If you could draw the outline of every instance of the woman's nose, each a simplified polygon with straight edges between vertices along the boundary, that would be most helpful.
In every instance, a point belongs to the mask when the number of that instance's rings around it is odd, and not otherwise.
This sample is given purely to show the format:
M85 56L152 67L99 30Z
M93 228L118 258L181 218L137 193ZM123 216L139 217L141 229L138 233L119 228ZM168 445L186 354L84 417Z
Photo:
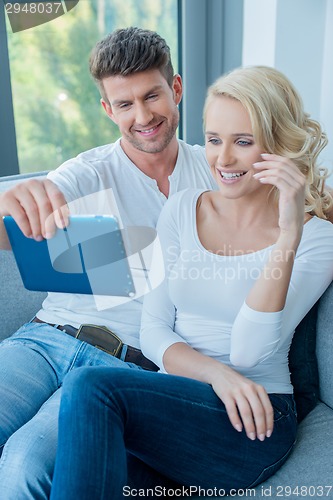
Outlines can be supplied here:
M220 166L227 166L233 163L234 160L231 148L230 147L225 145L221 145L218 156L218 162Z

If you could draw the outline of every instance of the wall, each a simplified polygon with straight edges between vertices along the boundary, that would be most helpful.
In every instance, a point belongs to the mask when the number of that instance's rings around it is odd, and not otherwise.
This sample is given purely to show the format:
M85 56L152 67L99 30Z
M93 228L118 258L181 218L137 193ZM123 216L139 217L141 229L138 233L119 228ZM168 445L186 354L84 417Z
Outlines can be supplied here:
M331 61L333 61L333 1L326 0L244 0L244 19L242 65L265 64L273 66L285 73L292 81L300 92L304 101L305 108L313 117L321 122L328 135L330 142L321 155L321 162L333 171L333 67ZM333 186L333 178L328 183Z

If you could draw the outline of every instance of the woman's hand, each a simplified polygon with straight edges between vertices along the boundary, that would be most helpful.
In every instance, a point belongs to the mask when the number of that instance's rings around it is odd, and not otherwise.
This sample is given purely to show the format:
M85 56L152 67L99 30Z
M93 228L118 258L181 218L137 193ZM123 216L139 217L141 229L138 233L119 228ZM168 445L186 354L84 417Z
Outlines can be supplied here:
M273 154L262 154L263 161L254 164L254 167L262 170L253 176L263 184L270 184L278 188L279 192L279 226L282 233L293 233L296 231L299 237L302 233L304 221L305 188L306 184L306 178L295 164L289 159Z
M230 421L234 428L240 432L245 428L245 432L250 439L258 439L262 440L270 436L273 430L273 409L269 398L264 388L245 377L230 367L195 350L187 344L179 342L171 345L165 352L163 358L164 369L169 373L194 379L211 385L215 393L224 404Z
M219 363L220 366L215 365L211 382L212 387L214 391L224 404L231 423L236 430L240 432L243 430L243 426L248 437L253 440L257 438L262 441L271 435L273 430L273 409L269 398L266 391L262 386L257 384L226 365Z

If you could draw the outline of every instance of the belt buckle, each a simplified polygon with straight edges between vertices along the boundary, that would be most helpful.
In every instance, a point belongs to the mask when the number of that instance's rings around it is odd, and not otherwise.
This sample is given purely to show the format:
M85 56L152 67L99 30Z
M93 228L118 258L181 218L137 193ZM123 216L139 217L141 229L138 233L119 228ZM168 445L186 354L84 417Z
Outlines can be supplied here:
M119 337L110 330L104 326L95 325L87 324L82 324L79 328L77 332L76 336L79 340L84 341L108 353L117 358L120 358L121 353L123 345L123 343Z

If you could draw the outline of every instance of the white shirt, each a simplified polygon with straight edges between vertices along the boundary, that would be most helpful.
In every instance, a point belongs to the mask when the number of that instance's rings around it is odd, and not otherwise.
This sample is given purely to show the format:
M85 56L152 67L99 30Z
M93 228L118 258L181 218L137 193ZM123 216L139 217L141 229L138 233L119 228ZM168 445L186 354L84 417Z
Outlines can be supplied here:
M167 200L164 194L160 192L156 181L146 175L133 164L123 151L119 139L116 143L95 148L81 154L65 163L56 170L49 173L48 178L54 182L64 194L72 213L97 214L115 214L123 227L132 226L144 226L155 228L161 210ZM127 344L139 347L139 332L143 297L138 293L133 299L114 297L96 297L85 295L50 293L37 315L43 321L60 324L70 324L76 327L83 323L104 325L116 333ZM191 146L179 140L179 149L177 161L173 172L169 177L170 187L169 196L189 186L212 189L216 188L205 157L204 149L200 146Z
M245 299L261 272L273 246L248 254L226 256L213 254L204 248L198 237L196 223L196 204L202 190L190 189L177 194L164 206L157 227L158 233L164 252L167 280L145 297L142 317L141 346L143 353L152 360L164 371L162 358L167 348L176 342L184 342L200 352L224 363L265 387L268 393L292 393L288 364L288 353L294 329L333 280L333 226L330 222L314 217L305 224L301 241L297 251L285 306L282 311L271 313L256 311L247 306Z

